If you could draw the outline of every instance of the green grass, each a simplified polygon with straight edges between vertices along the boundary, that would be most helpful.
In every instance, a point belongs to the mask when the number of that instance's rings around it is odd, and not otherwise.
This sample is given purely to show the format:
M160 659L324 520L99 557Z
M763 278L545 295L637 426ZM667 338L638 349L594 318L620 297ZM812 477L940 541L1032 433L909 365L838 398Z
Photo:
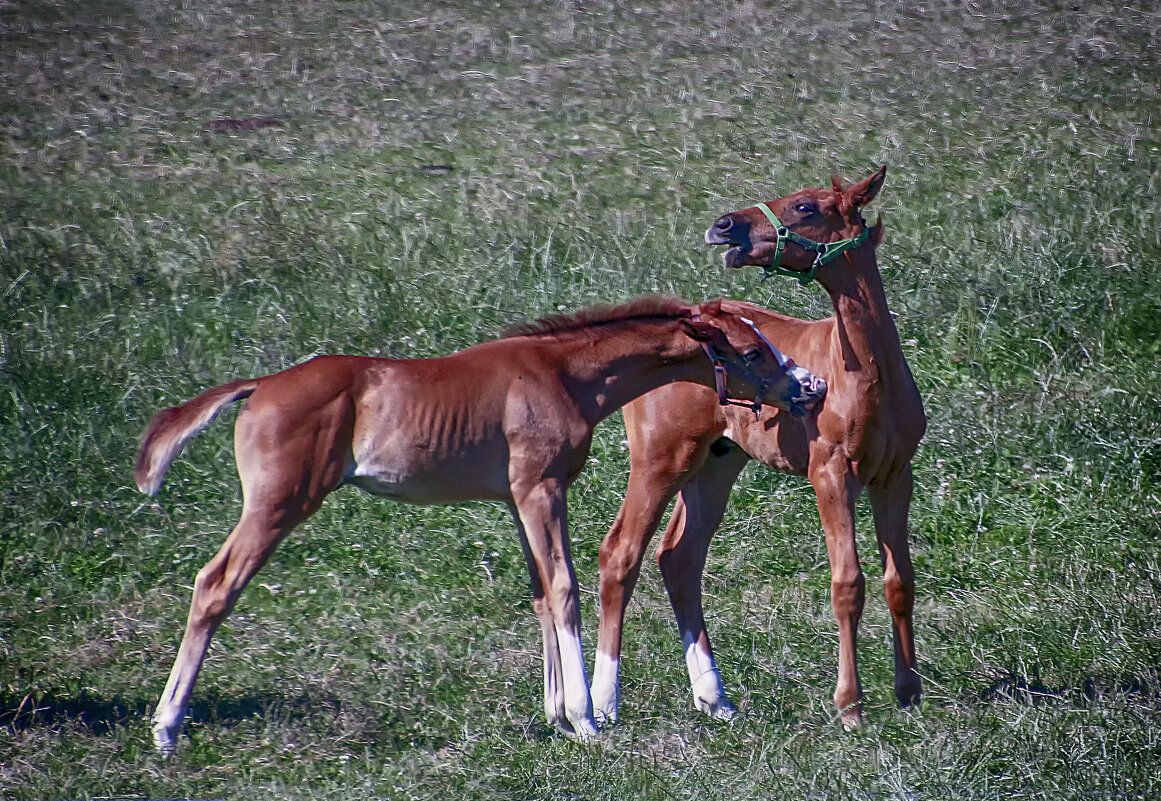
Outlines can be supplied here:
M0 3L0 798L1149 798L1161 794L1161 280L1161 134L1161 18L1152 3L454 3L153 3ZM194 573L219 546L239 512L228 420L214 425L178 460L156 504L131 486L132 455L149 414L232 377L271 373L322 351L429 357L477 343L514 321L658 290L698 300L724 293L811 318L830 313L822 291L722 271L700 234L718 214L842 174L861 178L882 162L890 168L879 202L888 232L879 254L888 294L930 417L911 520L918 575L917 634L928 699L920 712L898 711L891 690L890 632L866 509L859 516L870 590L859 650L870 724L848 735L834 721L835 637L825 553L812 495L805 482L749 467L713 548L706 582L708 614L725 680L742 714L730 724L709 723L691 711L676 631L655 569L645 569L627 629L622 722L588 747L553 736L542 721L539 640L520 550L505 511L491 505L409 508L343 490L279 549L218 635L195 692L188 738L170 763L152 753L147 722L176 650ZM570 496L590 658L595 638L596 549L623 496L627 459L616 419L599 429L591 465ZM214 134L208 121L276 117L278 127Z

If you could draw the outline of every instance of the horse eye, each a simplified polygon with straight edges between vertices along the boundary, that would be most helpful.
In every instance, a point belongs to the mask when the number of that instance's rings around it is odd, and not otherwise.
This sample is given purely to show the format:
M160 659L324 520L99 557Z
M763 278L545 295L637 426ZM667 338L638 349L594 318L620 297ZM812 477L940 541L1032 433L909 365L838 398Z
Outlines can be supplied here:
M795 210L804 216L808 216L814 213L815 211L814 207L809 204L805 203L800 203L795 206Z
M747 351L743 354L743 359L748 363L752 363L758 361L762 358L762 352L760 348L754 348Z

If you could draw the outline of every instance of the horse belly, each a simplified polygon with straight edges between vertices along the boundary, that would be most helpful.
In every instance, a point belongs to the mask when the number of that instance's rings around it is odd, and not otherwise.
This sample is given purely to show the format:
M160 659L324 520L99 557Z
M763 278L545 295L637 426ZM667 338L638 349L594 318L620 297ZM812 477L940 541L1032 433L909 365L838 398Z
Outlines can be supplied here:
M756 421L750 411L740 414L731 410L729 423L724 434L738 445L753 459L773 469L796 475L805 475L809 462L809 442L813 438L806 422L811 418L796 418L785 412L765 413Z
M454 503L475 500L506 500L510 494L507 477L506 460L498 459L492 454L478 452L474 449L435 458L421 449L400 449L405 452L395 452L391 449L357 458L347 481L373 494L413 504L431 504Z

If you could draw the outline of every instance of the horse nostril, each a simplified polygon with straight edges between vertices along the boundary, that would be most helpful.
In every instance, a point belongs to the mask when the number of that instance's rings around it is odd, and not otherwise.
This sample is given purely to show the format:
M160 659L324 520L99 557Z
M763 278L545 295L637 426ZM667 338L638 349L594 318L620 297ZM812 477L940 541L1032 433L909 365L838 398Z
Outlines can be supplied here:
M714 225L715 230L719 232L728 232L733 226L733 221L728 217L721 217Z

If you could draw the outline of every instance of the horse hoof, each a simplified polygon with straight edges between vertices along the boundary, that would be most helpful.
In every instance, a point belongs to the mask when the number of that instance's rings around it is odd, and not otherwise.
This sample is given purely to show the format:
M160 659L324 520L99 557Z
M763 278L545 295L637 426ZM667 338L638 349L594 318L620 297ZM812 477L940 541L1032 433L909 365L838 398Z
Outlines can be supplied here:
M733 719L736 714L736 709L730 701L723 696L713 701L700 698L694 698L695 707L700 711L715 720L722 721L728 721Z
M840 717L841 723L845 731L852 731L862 726L865 721L862 711L858 708L844 710Z
M176 739L167 729L153 729L153 738L155 747L163 758L168 759L172 757L176 749Z
M921 682L917 676L912 676L896 684L895 693L899 703L902 708L920 707L922 696L922 689Z
M594 717L599 728L614 725L617 721L619 702L619 694L617 686L595 679L592 686L591 695Z
M582 718L575 722L567 721L561 721L556 724L556 729L561 733L570 739L576 740L582 743L591 743L598 735L599 731L595 720L591 718L586 719Z

